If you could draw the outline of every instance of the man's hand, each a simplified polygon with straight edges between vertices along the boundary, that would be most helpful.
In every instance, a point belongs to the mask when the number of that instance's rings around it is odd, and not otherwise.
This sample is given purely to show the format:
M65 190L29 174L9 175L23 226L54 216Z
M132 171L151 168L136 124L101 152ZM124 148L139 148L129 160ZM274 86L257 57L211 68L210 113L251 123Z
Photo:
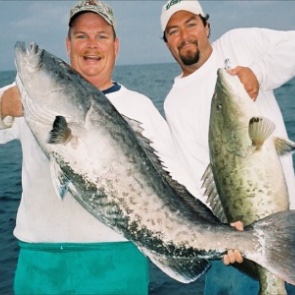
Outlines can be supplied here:
M2 98L1 111L1 116L3 120L6 116L19 117L23 116L23 110L19 91L17 87L13 86L4 91Z
M235 263L241 263L243 262L243 258L239 250L229 250L226 255L223 256L223 262L226 266L227 265ZM234 227L238 230L241 231L245 228L243 228L243 223L239 221L229 224Z
M255 101L258 95L259 89L259 83L256 76L250 68L238 66L238 67L232 69L228 69L227 72L232 75L237 75L244 86L245 89L251 98L251 99Z
M227 265L235 263L241 263L243 262L243 258L239 250L229 250L226 255L223 256L223 260L222 258L224 264Z

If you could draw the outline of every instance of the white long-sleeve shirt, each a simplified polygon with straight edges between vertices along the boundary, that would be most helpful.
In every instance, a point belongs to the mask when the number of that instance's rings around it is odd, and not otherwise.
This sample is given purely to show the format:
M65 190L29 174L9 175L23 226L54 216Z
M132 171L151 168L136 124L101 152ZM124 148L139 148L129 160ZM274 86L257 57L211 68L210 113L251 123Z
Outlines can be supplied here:
M295 31L288 31L284 32L265 29L252 28L250 29L236 29L228 32L212 44L213 51L210 57L203 66L192 74L185 77L179 76L175 78L173 86L164 103L165 114L177 149L181 155L182 159L189 168L199 194L203 194L201 178L209 162L208 134L211 103L217 77L217 69L225 67L225 60L229 58L232 68L242 66L251 68L259 81L260 89L256 102L262 114L272 120L276 125L275 134L282 137L286 138L287 134L282 115L273 92L274 89L279 87L295 76ZM295 180L292 159L292 155L281 157L281 159L287 182L290 198L290 208L295 209Z
M21 200L17 214L16 225L14 231L14 235L20 240L26 242L43 242L52 243L56 242L60 243L65 242L90 243L120 241L126 241L123 237L101 223L89 213L68 193L62 201L56 194L52 184L48 159L40 148L33 135L24 118L15 118L13 123L10 118L5 119L0 126L0 145L14 139L19 139L21 143L23 154L22 177L22 188L23 188ZM166 150L166 145L169 145L165 138L169 140L169 129L167 123L154 106L150 99L143 95L127 89L122 85L120 90L107 94L107 96L121 114L143 123L144 133L149 139L155 143L159 143L159 150ZM0 98L3 93L7 87L0 89ZM9 128L3 129L7 124Z

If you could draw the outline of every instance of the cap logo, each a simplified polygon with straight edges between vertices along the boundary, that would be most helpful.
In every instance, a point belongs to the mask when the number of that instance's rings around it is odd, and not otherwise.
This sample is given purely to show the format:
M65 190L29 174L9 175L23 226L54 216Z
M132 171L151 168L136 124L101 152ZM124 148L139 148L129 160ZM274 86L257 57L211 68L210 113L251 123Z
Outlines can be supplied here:
M170 9L170 7L182 1L183 0L171 0L166 6L166 11Z

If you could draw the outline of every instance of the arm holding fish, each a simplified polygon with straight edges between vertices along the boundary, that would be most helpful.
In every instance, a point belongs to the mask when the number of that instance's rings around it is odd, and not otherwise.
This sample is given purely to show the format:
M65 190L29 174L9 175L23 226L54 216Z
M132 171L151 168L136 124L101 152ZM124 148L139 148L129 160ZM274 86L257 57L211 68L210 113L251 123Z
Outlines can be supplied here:
M237 75L244 86L245 89L251 98L251 99L255 101L258 95L259 91L259 83L257 78L253 71L248 67L236 66L238 67L236 67L232 69L228 69L228 73L232 75Z
M220 39L216 41L216 47L220 46L224 49L223 54L236 66L242 66L233 69L240 78L246 89L250 94L251 97L255 96L255 91L257 91L257 82L261 90L272 90L281 86L295 76L295 31L282 31L257 28L245 28L241 29L235 29L230 31L223 35ZM258 81L256 82L253 81L252 71Z
M254 50L260 50L260 58L254 63L250 67L258 79L261 89L266 90L272 90L281 86L295 76L295 31L279 31L263 29L260 29L255 36L254 44L256 44Z
M17 87L13 84L7 87L3 87L0 91L0 110L1 112L0 129L8 128L12 126L14 119L14 117L19 117L23 116L23 112L22 105L19 92Z

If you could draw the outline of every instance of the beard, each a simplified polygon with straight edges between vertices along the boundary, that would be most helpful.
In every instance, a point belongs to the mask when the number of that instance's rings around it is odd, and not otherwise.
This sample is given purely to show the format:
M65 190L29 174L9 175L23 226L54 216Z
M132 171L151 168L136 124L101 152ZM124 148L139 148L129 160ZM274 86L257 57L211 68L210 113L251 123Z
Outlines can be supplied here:
M180 58L184 65L189 66L194 64L198 62L200 58L200 51L198 49L198 45L197 41L193 41L195 42L191 42L191 43L196 45L196 51L193 51L191 50L183 54L180 52L182 48L183 45L182 45L178 48L180 53Z
M189 66L194 64L198 62L200 58L200 53L198 50L197 52L191 53L189 53L185 55L180 55L180 57L184 65Z

